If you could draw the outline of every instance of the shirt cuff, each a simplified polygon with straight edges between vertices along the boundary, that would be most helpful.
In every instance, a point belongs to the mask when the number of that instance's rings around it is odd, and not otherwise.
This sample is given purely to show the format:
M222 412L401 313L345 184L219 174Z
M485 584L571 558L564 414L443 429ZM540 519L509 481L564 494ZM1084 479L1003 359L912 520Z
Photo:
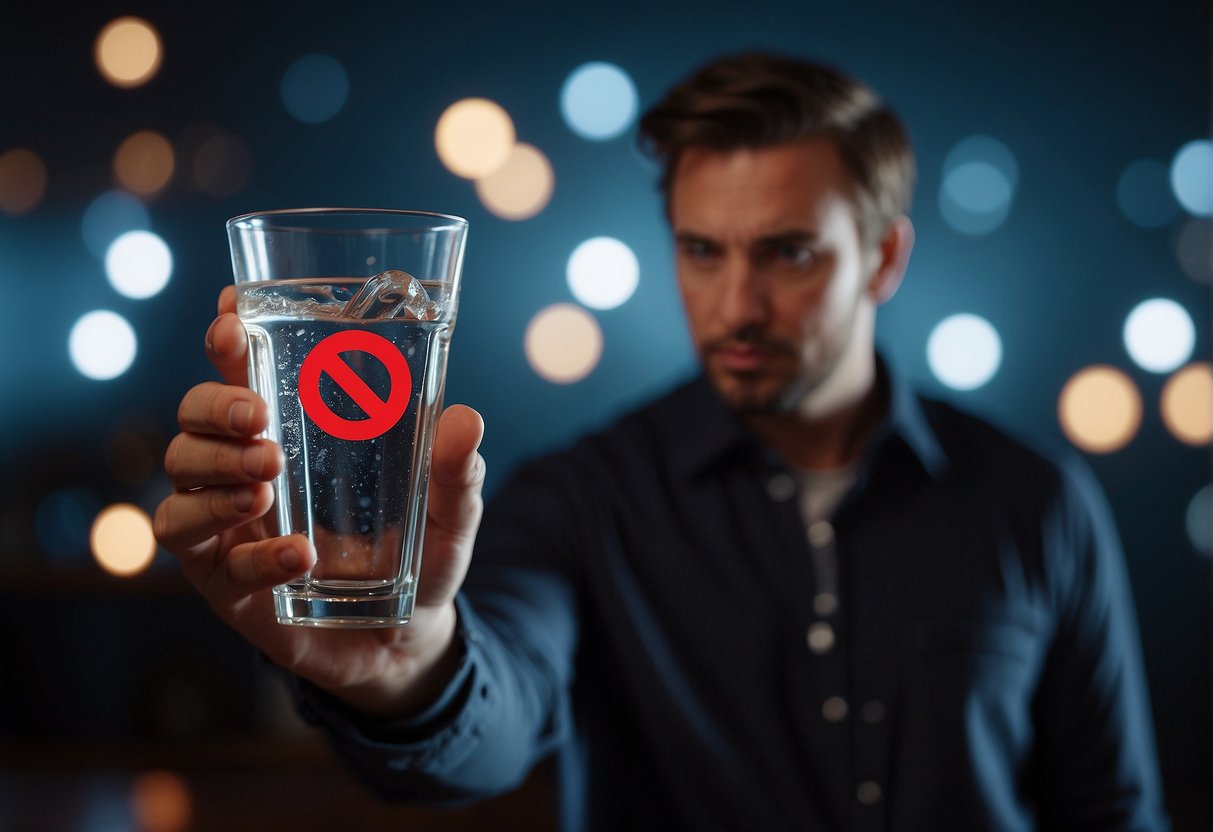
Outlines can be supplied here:
M457 622L455 634L459 656L454 676L435 701L421 712L403 719L378 717L357 711L306 680L290 675L289 682L299 710L306 720L329 731L342 749L357 756L359 747L375 755L391 754L390 768L446 768L464 757L479 738L479 731L474 730L478 709L472 706L484 697L473 695L479 662L479 633L468 624L473 616L462 594L456 597Z

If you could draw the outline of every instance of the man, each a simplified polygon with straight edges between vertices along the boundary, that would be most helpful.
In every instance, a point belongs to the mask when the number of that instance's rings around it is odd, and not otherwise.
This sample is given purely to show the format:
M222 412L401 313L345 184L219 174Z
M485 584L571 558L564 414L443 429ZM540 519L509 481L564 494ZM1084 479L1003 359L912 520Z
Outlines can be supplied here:
M229 288L206 342L228 385L205 383L187 393L165 466L177 489L156 513L157 534L219 614L292 675L304 713L323 726L367 780L388 795L432 801L473 797L511 788L541 757L557 755L563 826L570 829L1163 829L1152 736L1131 601L1113 527L1093 481L1073 460L1056 464L968 415L912 395L876 357L875 308L898 288L911 247L912 154L899 122L868 89L829 68L769 56L743 55L715 62L672 91L640 124L649 147L666 165L662 183L677 250L678 283L704 375L566 451L523 468L501 492L480 528L480 419L469 408L450 407L438 428L419 607L409 627L377 631L322 631L276 625L267 589L305 571L314 555L303 537L274 538L266 520L279 451L257 435L268 419L265 404L243 387L246 349Z

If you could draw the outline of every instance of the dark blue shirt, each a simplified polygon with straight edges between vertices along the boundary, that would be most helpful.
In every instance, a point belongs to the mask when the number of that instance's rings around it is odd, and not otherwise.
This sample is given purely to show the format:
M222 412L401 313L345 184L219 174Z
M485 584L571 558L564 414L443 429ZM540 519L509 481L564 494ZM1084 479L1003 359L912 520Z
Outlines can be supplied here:
M889 830L1166 829L1133 607L1114 526L1096 483L1075 458L1052 461L971 416L917 396L881 375L889 404L887 419L866 447L853 485L829 520L805 532L794 474L699 380L624 418L608 430L520 470L487 509L470 576L458 600L463 656L457 676L430 711L402 724L360 719L307 685L299 685L303 711L324 724L361 774L385 794L415 800L450 800L497 793L517 785L536 761L557 754L562 828L574 830ZM835 565L824 588L821 563Z

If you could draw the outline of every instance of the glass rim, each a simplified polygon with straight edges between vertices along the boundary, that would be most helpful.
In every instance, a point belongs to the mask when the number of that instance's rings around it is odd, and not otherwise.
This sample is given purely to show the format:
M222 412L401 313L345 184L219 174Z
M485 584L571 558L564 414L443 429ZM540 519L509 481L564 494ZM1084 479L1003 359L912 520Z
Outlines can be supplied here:
M445 221L455 228L467 228L468 220L456 215L430 211L406 209L335 207L313 207L307 208L276 209L248 212L228 219L225 224L228 230L245 226L253 220L259 218L268 218L310 217L328 215L353 217L361 215L387 217L412 218L420 218ZM269 227L288 231L290 226L272 226ZM440 230L439 225L430 230ZM321 226L315 229L322 230Z

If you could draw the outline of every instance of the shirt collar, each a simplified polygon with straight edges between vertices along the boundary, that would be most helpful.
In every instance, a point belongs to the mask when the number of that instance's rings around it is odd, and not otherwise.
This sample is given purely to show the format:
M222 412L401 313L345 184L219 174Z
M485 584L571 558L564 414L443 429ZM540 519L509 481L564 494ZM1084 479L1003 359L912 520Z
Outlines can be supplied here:
M685 478L694 478L735 455L764 461L774 466L782 465L778 458L720 398L706 375L701 374L671 394L669 408L663 408L662 431L675 473ZM943 478L948 473L949 462L924 412L921 400L905 381L891 372L883 358L877 355L877 383L888 391L889 412L874 433L858 466L863 470L890 442L904 445L933 479Z

